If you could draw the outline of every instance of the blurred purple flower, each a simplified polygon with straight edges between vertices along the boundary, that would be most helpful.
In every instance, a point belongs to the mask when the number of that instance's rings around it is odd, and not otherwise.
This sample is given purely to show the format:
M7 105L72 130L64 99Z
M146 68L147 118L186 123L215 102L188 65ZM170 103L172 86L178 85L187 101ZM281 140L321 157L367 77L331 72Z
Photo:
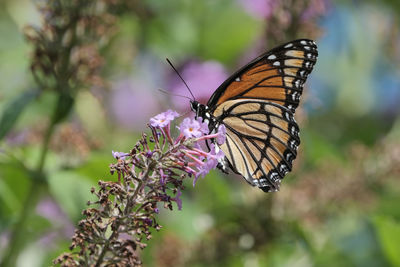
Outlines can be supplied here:
M66 218L66 216L62 211L58 204L53 200L50 198L45 198L40 201L36 207L36 213L50 221L53 221L59 223L63 222Z
M309 3L308 8L302 13L301 18L304 21L310 20L322 15L325 14L330 5L330 1L328 0L310 0Z
M275 9L277 5L278 4L276 0L239 0L239 2L243 7L247 13L259 19L264 19L269 18Z
M42 247L50 247L55 245L56 240L59 236L59 233L55 231L49 231L51 232L47 232L43 234L42 234L37 242L37 244L41 246Z
M69 237L73 234L74 230L74 226L73 225L70 221L67 216L62 210L58 204L52 199L48 197L41 200L36 207L36 213L41 216L45 218L54 224L61 225L63 226L62 231L65 237ZM48 237L49 237L48 241L51 242L52 238L51 239L51 234L50 232Z
M6 230L4 230L4 231L0 233L0 247L1 251L5 251L4 250L7 246L10 240L10 232Z
M111 112L117 123L126 128L137 130L144 130L149 117L158 112L158 108L159 104L154 96L151 92L150 86L146 83L139 80L131 79L125 79L127 80L122 80L113 84L113 93L111 97Z
M150 119L150 125L154 127L162 128L166 126L174 119L180 115L176 112L171 110L166 110L168 111L159 114L155 116Z
M228 75L222 64L216 61L207 61L202 63L196 62L190 62L182 69L181 75L192 90L198 102L206 103L212 94L228 76ZM176 74L174 72L169 87L171 92L175 94L187 96L191 98L191 96L188 90ZM182 111L186 110L190 107L188 101L184 100L180 97L173 96L172 98L176 108Z

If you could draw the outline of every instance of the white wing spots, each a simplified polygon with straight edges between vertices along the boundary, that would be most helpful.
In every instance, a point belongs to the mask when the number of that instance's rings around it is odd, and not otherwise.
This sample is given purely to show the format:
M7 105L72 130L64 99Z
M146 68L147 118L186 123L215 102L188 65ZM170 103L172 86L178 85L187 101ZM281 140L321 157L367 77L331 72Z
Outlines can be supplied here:
M294 158L293 154L289 152L288 154L287 152L286 159L290 164L292 164L292 163L294 159Z
M309 50L310 50L310 47L308 46L304 46L304 49Z
M273 60L277 58L276 55L273 54L267 57L268 60Z
M296 140L293 139L290 143L290 147L295 150L297 150L297 145Z
M293 46L293 43L288 43L288 44L283 47L285 48L289 48Z
M305 62L305 67L308 68L309 68L310 64L310 62L308 61Z
M275 61L273 64L273 66L280 66L280 62L279 61Z
M294 102L297 98L297 94L299 93L295 92L292 94L292 99Z
M298 88L300 87L300 82L301 84L300 80L296 80L295 83L295 87Z
M296 135L296 130L294 126L292 126L291 129L291 133L292 135Z
M291 120L290 116L288 112L285 112L285 116L288 121L292 121Z
M280 167L280 171L285 175L289 172L288 168L285 164L281 164Z
M307 41L303 40L300 42L302 45L307 45Z
M259 179L253 179L253 183L256 185L260 187L264 186L268 186L269 184L266 178L261 178Z
M293 105L289 104L291 105L288 105L288 109L292 110L293 109Z
M276 183L280 180L279 178L279 174L277 172L273 172L270 174L270 178L272 182Z
M306 70L301 70L299 73L301 77L304 77L305 71Z
M237 82L240 82L241 81L240 77L238 77L234 80Z
M308 53L307 56L307 58L312 58L313 57L311 53Z

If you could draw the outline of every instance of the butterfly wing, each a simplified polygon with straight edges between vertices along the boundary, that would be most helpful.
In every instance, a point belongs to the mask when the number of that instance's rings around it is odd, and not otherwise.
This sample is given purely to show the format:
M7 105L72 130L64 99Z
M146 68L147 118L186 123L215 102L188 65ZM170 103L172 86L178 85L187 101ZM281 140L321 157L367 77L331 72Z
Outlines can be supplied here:
M297 155L297 148L300 143L298 126L294 119L294 112L299 103L305 81L316 62L318 54L314 40L301 39L284 44L260 56L238 71L229 78L214 92L207 105L213 115L219 123L223 123L227 127L226 143L220 146L224 153L231 169L240 174L251 184L258 187L267 192L278 190L281 180L292 168L292 163Z
M318 54L316 45L314 41L305 39L299 39L279 46L260 56L238 71L225 81L214 93L207 104L210 108L215 107L228 100L237 99L264 99L281 105L286 107L294 113L300 99L306 79L315 65Z
M292 168L292 163L297 154L297 148L300 143L299 134L299 129L290 110L282 106L275 103L263 100L247 99L236 99L224 102L216 109L215 114L226 127L226 142L220 146L230 164L232 170L240 174L251 184L259 187L265 191L274 191L279 189L280 181Z

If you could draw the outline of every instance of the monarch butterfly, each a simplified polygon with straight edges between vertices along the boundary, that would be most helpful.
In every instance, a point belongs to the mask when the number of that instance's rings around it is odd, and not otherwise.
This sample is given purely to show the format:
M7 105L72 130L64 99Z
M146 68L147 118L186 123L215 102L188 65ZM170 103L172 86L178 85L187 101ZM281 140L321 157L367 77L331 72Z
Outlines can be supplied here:
M261 189L266 192L279 191L281 180L292 168L292 163L297 155L297 149L300 143L299 128L294 118L295 109L298 105L305 81L315 65L318 56L317 47L314 41L305 39L299 39L279 46L261 55L243 67L231 76L217 88L206 105L201 104L195 100L190 101L191 109L208 124L210 132L215 131L223 123L226 128L226 142L218 147L225 153L225 158L217 165L222 171L227 172L228 167L236 173L242 175L248 183Z

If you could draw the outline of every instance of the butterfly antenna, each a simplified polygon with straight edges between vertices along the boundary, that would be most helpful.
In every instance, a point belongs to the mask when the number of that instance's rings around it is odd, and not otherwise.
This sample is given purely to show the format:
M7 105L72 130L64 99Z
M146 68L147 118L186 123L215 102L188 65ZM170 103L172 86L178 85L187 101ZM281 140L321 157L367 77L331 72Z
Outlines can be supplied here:
M187 99L192 100L192 99L188 97L183 95L175 94L169 92L162 89L157 89L160 91L165 94L175 96L187 98Z
M177 74L184 84L189 91L193 98L194 101L195 99L195 98L192 92L188 86L185 81L181 76L174 66L173 65L167 57L166 59L167 61L173 69Z

